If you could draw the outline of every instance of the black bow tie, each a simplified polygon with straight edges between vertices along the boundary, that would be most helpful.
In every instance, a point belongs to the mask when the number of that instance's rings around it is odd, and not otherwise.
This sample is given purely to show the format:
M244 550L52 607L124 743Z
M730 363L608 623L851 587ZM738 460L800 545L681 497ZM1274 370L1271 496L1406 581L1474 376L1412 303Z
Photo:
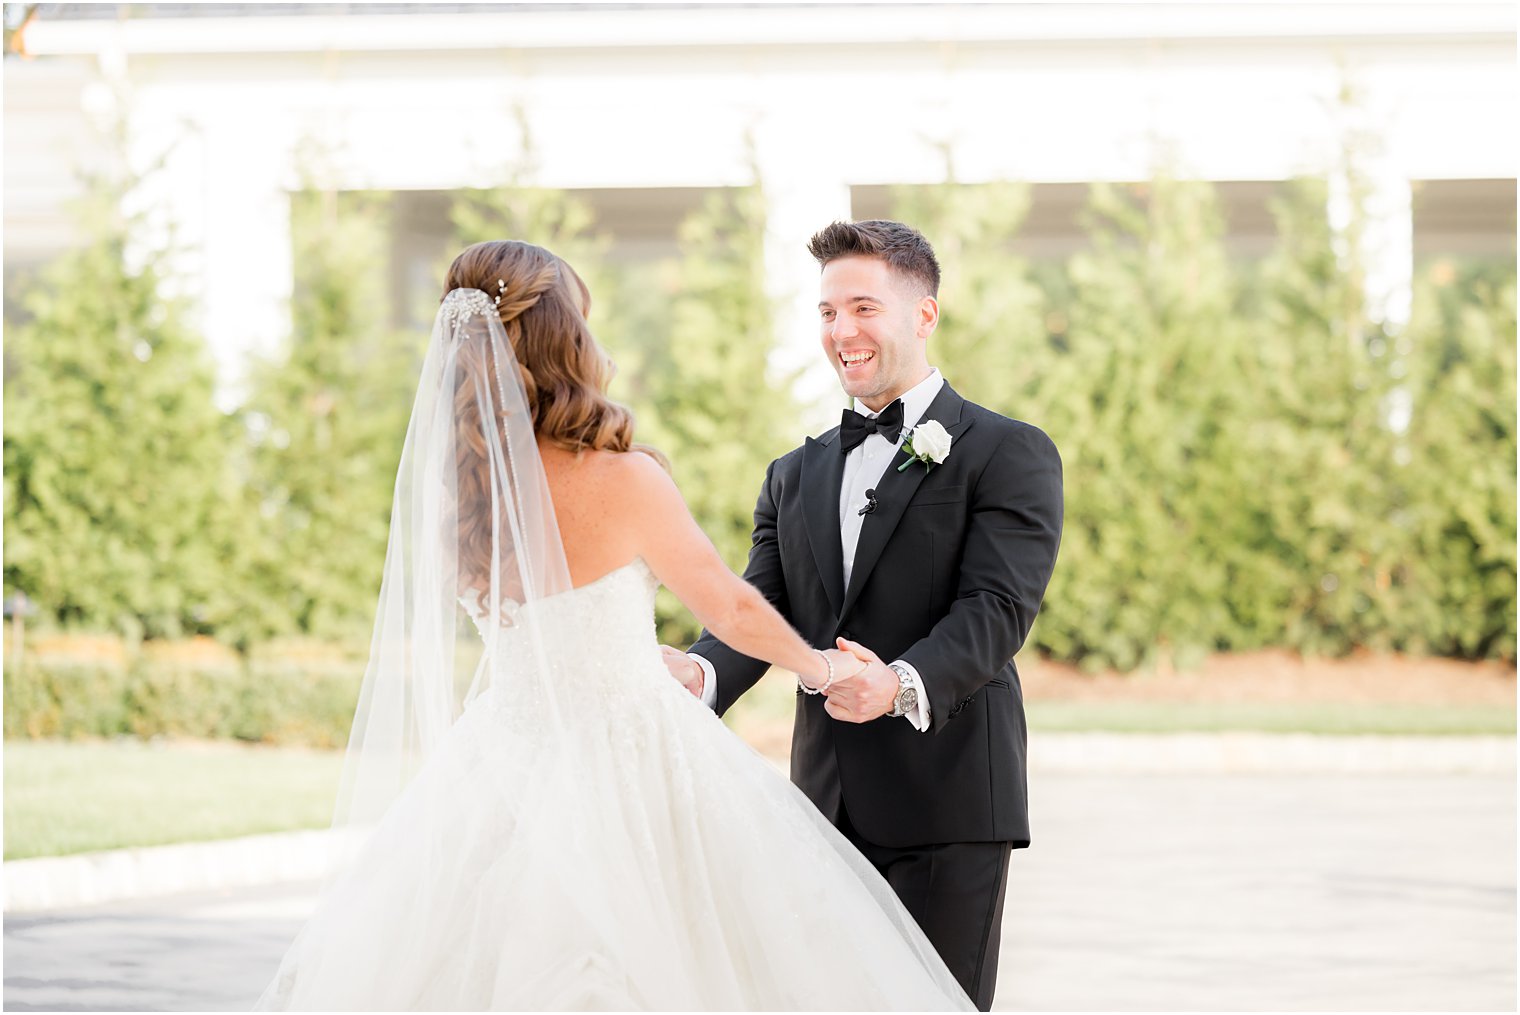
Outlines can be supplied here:
M903 404L900 399L892 402L877 417L868 417L847 408L843 411L840 428L841 448L846 454L862 443L870 434L880 432L888 439L895 441L903 426Z

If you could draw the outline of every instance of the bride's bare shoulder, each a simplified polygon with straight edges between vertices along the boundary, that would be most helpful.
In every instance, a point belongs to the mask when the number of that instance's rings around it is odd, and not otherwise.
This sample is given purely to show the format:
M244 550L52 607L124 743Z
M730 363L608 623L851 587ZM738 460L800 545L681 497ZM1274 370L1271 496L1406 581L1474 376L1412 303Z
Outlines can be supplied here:
M594 483L602 472L613 466L620 456L614 452L587 449L571 450L540 442L539 451L546 472L552 482L560 479Z
M632 493L659 498L679 495L670 474L654 457L639 451L609 454L609 460L604 467L604 479Z
M546 471L552 480L559 476L570 477L586 482L597 482L638 470L647 464L659 469L658 463L648 455L636 451L622 452L605 450L585 449L574 451L547 444L540 444L540 454Z
M574 585L582 585L625 563L643 551L653 531L669 523L675 512L689 515L674 485L657 461L644 454L584 450L578 453L544 446L542 457Z
M542 449L544 466L552 488L586 508L615 508L626 516L630 511L650 507L679 495L670 476L653 457L638 451L621 452L594 450L573 452L547 446Z

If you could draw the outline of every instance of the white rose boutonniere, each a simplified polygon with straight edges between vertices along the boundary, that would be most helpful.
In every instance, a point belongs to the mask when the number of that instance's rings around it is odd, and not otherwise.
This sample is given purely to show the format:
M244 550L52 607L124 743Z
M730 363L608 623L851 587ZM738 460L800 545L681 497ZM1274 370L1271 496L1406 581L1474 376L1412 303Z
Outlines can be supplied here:
M933 466L944 462L951 450L952 438L939 422L932 420L925 420L912 429L903 447L911 457L897 468L899 472L903 471L916 461L924 464L927 470L932 470Z

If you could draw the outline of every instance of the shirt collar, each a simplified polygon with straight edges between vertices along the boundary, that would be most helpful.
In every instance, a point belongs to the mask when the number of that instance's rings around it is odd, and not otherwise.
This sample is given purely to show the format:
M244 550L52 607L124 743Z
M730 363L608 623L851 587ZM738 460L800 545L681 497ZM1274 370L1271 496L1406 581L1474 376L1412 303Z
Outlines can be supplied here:
M900 396L904 411L903 420L904 430L909 429L916 425L940 391L945 382L938 368L933 368L926 378ZM874 417L879 414L872 411L857 398L854 402L854 410L869 417Z

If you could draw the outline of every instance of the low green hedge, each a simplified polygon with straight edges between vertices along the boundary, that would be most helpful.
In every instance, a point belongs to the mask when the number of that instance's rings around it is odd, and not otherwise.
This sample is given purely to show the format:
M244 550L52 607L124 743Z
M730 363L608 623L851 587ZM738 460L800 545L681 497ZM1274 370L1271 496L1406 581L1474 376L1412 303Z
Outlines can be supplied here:
M362 664L346 665L258 661L241 664L212 663L196 665L139 659L125 666L30 659L6 671L4 685L4 735L9 738L132 736L146 738L160 735L330 747L345 744L362 677Z

